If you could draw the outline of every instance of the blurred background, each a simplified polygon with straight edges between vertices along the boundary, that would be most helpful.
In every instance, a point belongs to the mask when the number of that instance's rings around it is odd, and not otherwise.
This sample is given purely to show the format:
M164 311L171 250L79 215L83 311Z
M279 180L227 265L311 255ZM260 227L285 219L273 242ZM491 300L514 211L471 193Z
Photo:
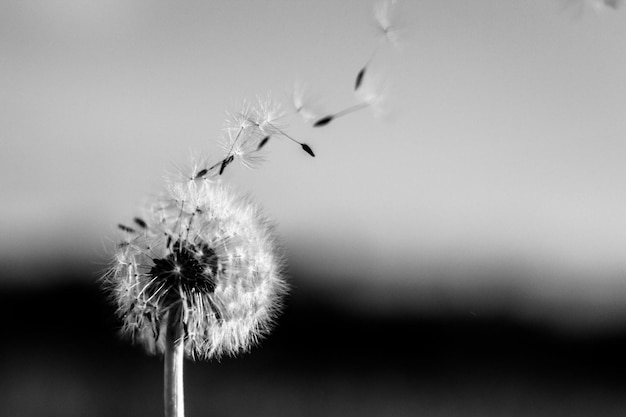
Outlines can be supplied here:
M555 0L397 1L387 16L394 42L385 41L374 11L381 3L352 0L307 2L287 0L171 3L166 1L12 0L0 2L0 305L5 329L0 355L0 416L137 416L162 414L162 362L117 338L114 310L96 281L106 266L116 224L132 220L145 200L159 191L166 173L187 165L191 156L224 155L216 143L228 111L239 111L244 100L270 95L285 105L287 132L314 148L315 159L287 140L271 140L265 165L255 171L233 166L223 180L252 195L276 222L286 249L291 292L275 332L251 353L232 360L186 364L186 403L188 416L291 415L488 416L625 415L626 281L626 163L626 53L626 12L619 1ZM340 118L322 128L312 128L292 108L292 93L297 82L308 87L305 103L325 115L357 103L353 90L356 73L367 64L364 85L381 85L385 100L378 106Z

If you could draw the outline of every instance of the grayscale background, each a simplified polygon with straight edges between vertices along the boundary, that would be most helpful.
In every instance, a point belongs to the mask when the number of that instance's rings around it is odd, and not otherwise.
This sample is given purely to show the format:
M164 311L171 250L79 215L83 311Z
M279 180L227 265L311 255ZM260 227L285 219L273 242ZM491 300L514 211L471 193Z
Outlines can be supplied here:
M325 115L354 104L353 80L380 42L370 1L185 1L7 0L0 2L0 311L4 329L0 351L0 416L142 416L162 414L162 362L117 338L113 309L98 284L117 225L135 217L145 200L159 191L166 174L186 165L192 155L223 155L216 143L228 110L237 111L244 100L271 95L285 106L287 131L316 150L312 159L287 139L270 141L266 163L256 171L233 166L224 179L255 198L276 222L286 250L291 293L274 333L248 355L209 363L185 363L187 416L417 416L626 416L625 374L626 322L626 11L620 2L561 0L399 1L392 22L398 26L399 47L382 46L368 65L365 81L380 80L386 89L384 106L354 113L316 130L302 121L290 105L294 83L308 85L312 103Z

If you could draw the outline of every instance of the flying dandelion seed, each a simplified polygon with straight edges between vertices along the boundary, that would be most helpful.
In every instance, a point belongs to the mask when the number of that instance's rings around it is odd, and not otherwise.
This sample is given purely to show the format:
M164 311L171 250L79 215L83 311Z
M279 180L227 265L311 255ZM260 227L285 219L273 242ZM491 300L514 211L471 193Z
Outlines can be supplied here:
M280 106L269 99L265 100L260 100L256 112L256 118L250 119L259 129L263 133L267 135L262 141L276 134L282 136L299 145L306 152L313 157L315 156L309 145L299 141L292 136L286 133L285 127L280 124L280 120L286 115ZM262 144L265 145L266 141Z
M204 158L200 160L194 157L192 159L192 164L193 168L192 172L195 173L191 176L186 176L183 170L179 170L175 173L183 175L177 175L181 181L188 180L198 180L202 179L209 180L216 180L219 175L219 169L223 163L223 159L217 162L212 162L212 160L208 158Z
M355 93L359 101L358 103L345 108L342 110L335 113L324 116L313 123L312 127L322 127L327 125L337 119L367 108L371 108L376 116L382 115L385 96L384 91L378 78L374 77L371 81L363 84Z
M287 133L282 122L285 113L281 106L269 97L263 99L259 98L256 106L251 106L247 103L244 104L242 111L234 114L229 114L226 127L220 141L221 145L227 152L226 160L232 156L238 158L243 165L249 168L254 168L261 164L265 158L260 152L272 136L282 136L301 146L309 155L313 156L309 146L299 141ZM230 159L226 165L230 164Z
M389 44L393 46L394 48L399 49L398 34L398 29L392 22L392 14L394 10L396 2L395 0L385 0L377 5L374 10L374 18L377 31L381 36L382 44ZM361 86L366 73L370 65L375 58L381 46L379 43L374 49L370 57L356 75L354 87L354 91L357 91Z
M257 149L258 150L262 149L269 141L271 137L269 134L268 136L264 137L259 143Z
M357 91L360 87L362 84L363 80L367 67L367 65L366 65L358 72L356 77L354 90Z
M252 110L251 114L247 117L249 122L256 126L264 136L278 134L284 134L285 127L282 121L285 116L285 112L282 106L268 95L266 98L257 98L257 105Z
M312 149L306 144L302 143L301 145L302 149L310 155L310 156L315 157L315 155Z
M324 117L323 117L316 121L313 125L313 127L322 127L327 125L334 119L334 115L329 115Z
M258 125L253 121L256 116L256 111L248 103L244 103L241 111L236 113L230 113L226 121L226 125L222 133L219 138L219 143L226 153L224 160L228 162L220 168L221 173L235 158L244 166L248 168L254 168L259 166L264 162L265 158L263 154L259 152L259 143L266 135L260 130Z
M336 119L369 107L373 109L375 115L382 115L382 105L384 96L380 87L380 81L376 78L373 80L366 82L366 74L369 74L369 66L376 56L381 45L378 45L366 63L357 73L354 83L353 89L359 102L340 111L317 118L312 125L314 128L326 126ZM386 0L377 5L375 9L374 15L378 31L384 35L383 39L385 43L389 43L396 47L398 46L397 30L396 26L392 24L392 13L396 4L396 0ZM303 102L298 96L294 95L294 105L297 111L302 110ZM367 79L373 78L368 75Z
M219 172L219 175L222 175L225 169L234 159L234 155L231 154L222 161L221 164Z
M357 74L355 85L355 90L357 90L361 84L364 75L369 66L376 57L381 47L385 45L390 45L396 49L400 49L399 44L399 38L397 25L392 22L392 15L395 9L396 1L394 0L384 0L376 5L374 9L374 22L377 34L380 38L380 42L376 46L365 64Z
M327 125L334 120L358 111L368 107L371 104L364 102L358 103L335 113L324 117L316 121L313 125L313 127L322 127Z
M371 108L375 116L381 116L385 111L384 106L386 95L377 82L371 82L359 89L356 94L360 101L359 103L352 105L337 112L323 117L314 122L312 126L316 128L325 126L337 119L359 111L367 108Z
M200 179L204 177L208 172L210 170L206 169L201 169L201 170L197 172L197 174L192 178L195 179Z

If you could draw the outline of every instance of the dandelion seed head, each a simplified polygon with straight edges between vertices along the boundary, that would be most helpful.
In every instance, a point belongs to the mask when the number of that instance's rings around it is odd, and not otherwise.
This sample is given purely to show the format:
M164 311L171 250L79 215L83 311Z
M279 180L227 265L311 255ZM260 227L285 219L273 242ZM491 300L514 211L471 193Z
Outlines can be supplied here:
M187 180L171 182L162 196L155 200L136 224L140 226L131 232L122 230L122 242L117 246L111 266L105 278L117 305L117 312L122 321L122 332L154 354L163 352L165 328L170 312L182 307L185 339L185 351L188 357L206 359L246 351L269 330L287 286L282 275L282 258L277 248L273 226L249 198L238 196L220 182Z

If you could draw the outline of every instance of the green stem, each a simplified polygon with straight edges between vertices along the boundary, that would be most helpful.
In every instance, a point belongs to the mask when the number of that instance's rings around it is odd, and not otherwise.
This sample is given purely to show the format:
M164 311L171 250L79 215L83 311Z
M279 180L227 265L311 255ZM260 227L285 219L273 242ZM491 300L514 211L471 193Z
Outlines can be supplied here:
M173 307L168 316L167 327L165 337L164 372L164 395L165 417L184 417L183 367L184 349L184 341L182 317L182 312L180 307Z

